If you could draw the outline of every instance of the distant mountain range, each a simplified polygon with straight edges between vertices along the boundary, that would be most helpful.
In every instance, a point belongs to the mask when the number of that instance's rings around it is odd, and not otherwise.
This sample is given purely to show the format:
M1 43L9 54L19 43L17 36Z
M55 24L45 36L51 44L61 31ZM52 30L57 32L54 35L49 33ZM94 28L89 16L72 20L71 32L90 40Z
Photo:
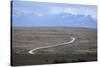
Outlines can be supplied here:
M97 20L91 17L91 15L80 15L68 13L61 13L57 14L53 14L47 15L36 16L38 15L23 14L19 16L13 17L13 26L63 26L66 27L64 26L73 27L77 27L92 28L96 28L97 26Z

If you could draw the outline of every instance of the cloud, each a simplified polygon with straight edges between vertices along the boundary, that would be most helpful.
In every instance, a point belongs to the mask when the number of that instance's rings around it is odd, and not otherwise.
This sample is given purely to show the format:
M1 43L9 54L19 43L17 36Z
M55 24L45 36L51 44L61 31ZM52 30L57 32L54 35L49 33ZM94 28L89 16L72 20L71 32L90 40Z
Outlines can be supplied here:
M66 13L70 13L76 15L87 15L85 16L89 15L93 18L96 18L96 14L91 10L84 8L79 8L67 7L50 7L47 13L48 14L52 14L50 15L55 14Z
M53 14L66 13L77 14L77 12L75 8L62 7L51 7L50 9L49 7L48 14Z
M42 13L35 11L34 11L30 9L25 9L19 8L21 9L17 8L14 8L13 10L13 14L14 18L16 15L17 17L23 15L28 15L33 16L31 15L35 16L39 16L40 17L45 15L41 12Z
M64 13L68 13L77 14L77 12L75 8L64 8L63 11Z
M20 16L22 13L23 12L19 10L21 9L15 9L14 7L13 12L13 14L11 14L15 17L16 16Z
M13 12L17 12L15 13L19 15L21 14L31 14L34 12L32 10L19 8L15 8L14 7ZM20 14L19 14L19 13L20 13Z
M57 14L62 12L61 8L54 7L50 7L48 11L48 14Z
M41 17L45 15L42 13L37 13L37 16Z
M37 16L41 17L44 16L57 14L64 13L70 13L76 15L82 14L83 15L87 15L85 16L90 15L93 17L91 18L96 18L96 14L93 14L95 13L91 10L84 8L80 8L68 7L62 6L64 7L60 6L53 6L55 7L52 6L50 7L45 8L47 7L45 7L40 9L34 8L36 9L32 8L21 8L17 7L19 8L14 8L13 11L14 12L13 15L14 16L29 15L32 16Z

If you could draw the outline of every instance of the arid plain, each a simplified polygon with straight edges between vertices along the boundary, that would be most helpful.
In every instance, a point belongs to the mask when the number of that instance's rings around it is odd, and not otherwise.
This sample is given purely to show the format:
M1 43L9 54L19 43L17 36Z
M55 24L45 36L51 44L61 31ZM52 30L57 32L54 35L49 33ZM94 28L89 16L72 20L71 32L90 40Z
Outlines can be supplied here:
M15 27L13 28L12 29L12 65L16 66L21 65L26 65L47 64L63 63L78 62L95 61L97 60L97 30L92 28L91 29L87 28L73 27L42 27ZM72 38L74 38L73 42L71 42L72 40ZM32 51L34 53L32 55ZM34 50L35 51L33 51L30 50ZM31 54L30 52L28 51L31 51ZM33 49L37 49L35 50ZM55 45L57 46L54 46ZM53 47L50 47L51 46Z

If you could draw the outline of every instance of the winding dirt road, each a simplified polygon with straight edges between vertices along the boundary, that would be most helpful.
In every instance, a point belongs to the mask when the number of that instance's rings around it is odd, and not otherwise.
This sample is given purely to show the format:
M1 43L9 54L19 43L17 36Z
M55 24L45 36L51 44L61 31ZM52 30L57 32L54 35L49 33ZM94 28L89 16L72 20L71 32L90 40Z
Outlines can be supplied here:
M75 41L75 37L70 37L71 39L69 42L63 43L56 45L48 46L40 47L33 49L27 52L30 54L35 54L34 50L35 51L39 49L47 48L54 47L62 45L64 45L72 43Z

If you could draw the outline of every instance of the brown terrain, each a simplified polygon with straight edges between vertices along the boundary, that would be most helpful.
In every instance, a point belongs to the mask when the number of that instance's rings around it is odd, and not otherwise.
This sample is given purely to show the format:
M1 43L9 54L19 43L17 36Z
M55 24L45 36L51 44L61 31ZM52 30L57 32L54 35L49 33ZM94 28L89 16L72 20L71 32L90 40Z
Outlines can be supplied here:
M96 29L82 28L77 28L71 27L73 28L67 27L51 27L53 28L47 27L13 27L12 32L12 59L11 64L12 66L27 65L31 65L44 64L48 64L63 63L80 62L92 61L96 61L97 59L97 31ZM59 46L57 46L45 48L38 49L33 52L35 52L34 54L30 54L29 52L30 50L42 47L57 45L58 44ZM63 43L69 43L67 42L71 41L71 37L75 38L75 42L74 40L73 42L68 44L64 44ZM63 45L59 45L60 44L62 44L63 44Z

